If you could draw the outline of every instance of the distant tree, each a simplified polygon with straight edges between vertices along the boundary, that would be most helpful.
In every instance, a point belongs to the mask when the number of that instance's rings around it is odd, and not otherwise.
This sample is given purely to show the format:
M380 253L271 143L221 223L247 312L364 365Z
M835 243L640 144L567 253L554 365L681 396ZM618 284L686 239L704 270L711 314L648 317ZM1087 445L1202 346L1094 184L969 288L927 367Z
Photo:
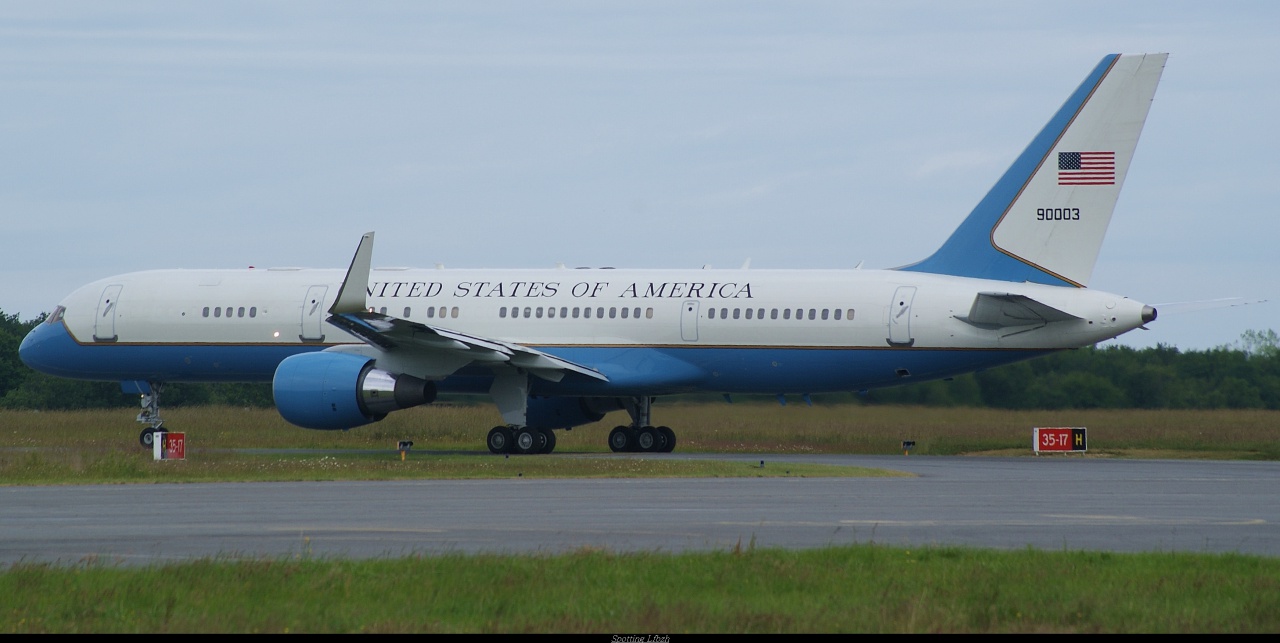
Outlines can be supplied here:
M12 409L56 410L125 407L139 404L137 397L123 395L119 383L75 380L54 377L29 370L19 385L5 392L0 399L0 407Z
M16 314L12 315L0 312L0 396L19 385L30 371L20 360L18 354L18 349L22 340L31 330L44 319L44 315L25 322L21 321Z
M1239 343L1244 353L1250 357L1275 358L1280 356L1280 336L1273 330L1258 331L1250 329L1243 332Z

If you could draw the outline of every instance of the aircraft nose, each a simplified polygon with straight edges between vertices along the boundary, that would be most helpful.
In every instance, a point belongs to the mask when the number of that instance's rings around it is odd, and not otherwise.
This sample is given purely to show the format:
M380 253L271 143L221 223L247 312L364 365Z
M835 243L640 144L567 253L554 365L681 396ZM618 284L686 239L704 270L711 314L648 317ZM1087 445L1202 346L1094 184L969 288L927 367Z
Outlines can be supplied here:
M18 350L20 360L30 368L44 373L55 374L59 371L61 361L58 356L64 352L58 349L68 338L65 328L61 323L52 323L42 322L30 331L23 339Z

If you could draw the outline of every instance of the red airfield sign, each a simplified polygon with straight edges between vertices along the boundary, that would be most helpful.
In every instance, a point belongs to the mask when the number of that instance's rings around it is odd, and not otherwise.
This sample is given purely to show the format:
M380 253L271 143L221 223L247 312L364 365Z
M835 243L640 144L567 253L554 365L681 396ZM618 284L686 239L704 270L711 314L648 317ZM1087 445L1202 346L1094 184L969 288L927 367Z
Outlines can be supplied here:
M1033 431L1033 447L1036 452L1047 451L1065 452L1076 451L1086 451L1086 427L1035 427Z

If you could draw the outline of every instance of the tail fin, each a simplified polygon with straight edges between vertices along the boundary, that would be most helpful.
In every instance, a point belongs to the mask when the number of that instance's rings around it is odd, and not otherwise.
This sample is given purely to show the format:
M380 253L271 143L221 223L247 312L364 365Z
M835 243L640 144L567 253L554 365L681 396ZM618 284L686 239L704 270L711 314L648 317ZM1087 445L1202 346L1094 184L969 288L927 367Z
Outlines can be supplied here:
M1085 287L1090 277L1168 54L1126 55L1112 54L1103 59L939 250L929 257L902 270L1009 281Z

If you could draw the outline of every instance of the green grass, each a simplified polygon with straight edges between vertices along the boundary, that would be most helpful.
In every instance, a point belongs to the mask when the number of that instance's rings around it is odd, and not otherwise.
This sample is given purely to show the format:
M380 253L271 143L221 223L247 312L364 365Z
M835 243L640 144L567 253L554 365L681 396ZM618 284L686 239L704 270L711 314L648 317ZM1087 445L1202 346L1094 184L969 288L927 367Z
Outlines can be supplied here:
M1007 552L952 548L894 548L866 545L795 551L755 550L749 541L727 552L622 554L589 549L559 556L443 555L355 561L313 558L304 550L289 558L241 560L227 557L166 565L120 566L88 560L76 565L18 564L0 568L0 632L564 632L568 633L1009 632L1274 632L1280 629L1280 558L1170 553L1123 554L1024 550ZM552 456L493 456L484 451L484 435L499 420L489 407L437 406L396 413L381 423L348 432L314 432L291 427L270 410L203 408L166 411L169 428L188 434L188 460L156 463L136 443L138 428L130 414L113 411L40 413L0 411L0 484L28 484L232 480L309 480L449 477L871 475L875 472L792 464L761 469L752 453L900 453L901 440L916 440L914 455L947 454L1030 455L1031 426L1088 426L1091 457L1280 459L1280 413L1260 411L1105 411L1013 412L971 409L675 403L655 407L655 421L677 428L678 451L747 453L742 462L695 463L609 452L603 441L609 428L626 420L619 414L598 425L561 433ZM403 462L393 448L402 438L416 442Z
M1030 453L1032 426L1087 426L1091 449L1100 453L1179 450L1195 454L1234 453L1264 459L1280 459L1280 411L1250 410L1098 410L1008 411L990 409L837 405L714 404L664 401L654 407L654 423L671 426L678 432L678 451L710 452L727 450L766 453L897 453L902 440L915 439L918 454L959 454L998 449L1013 449ZM381 422L348 431L310 431L288 425L274 410L204 407L165 410L168 429L187 433L194 448L288 448L393 449L398 439L414 440L416 449L482 452L487 431L501 420L490 405L463 406L433 405L393 413ZM140 428L129 411L116 410L45 412L0 410L0 447L46 446L105 447L133 446ZM608 453L605 438L610 427L628 422L625 414L615 412L600 423L558 433L557 453Z
M723 477L877 477L910 475L905 473L865 468L802 463L760 467L758 460L745 458L735 461L690 461L646 457L636 454L573 456L495 456L487 453L467 455L411 452L402 460L396 451L368 452L323 451L315 453L245 453L233 451L194 451L183 461L154 461L151 454L132 447L100 450L60 449L45 451L0 452L0 484L91 484L161 482L223 482L437 479Z
M609 428L627 419L619 412L596 425L558 432L557 452L550 456L491 456L484 447L486 433L499 418L489 406L435 405L396 413L379 423L349 431L309 431L288 425L273 410L217 407L166 410L167 427L187 434L187 460L156 463L135 441L139 427L129 413L118 410L59 412L0 411L0 484L38 484L142 482L534 477L612 477L855 476L878 475L874 471L816 465L760 468L752 455L821 453L900 454L903 439L917 442L912 455L1031 455L1031 429L1035 426L1087 426L1090 452L1061 457L1280 459L1280 411L1010 411L843 405L787 406L754 403L714 404L684 402L656 406L655 421L677 428L679 453L743 453L743 462L706 462L610 453L604 442ZM400 439L414 441L414 448L402 462L395 448Z
M835 405L722 404L660 401L653 411L654 423L672 426L678 434L678 452L815 453L897 454L903 440L916 440L916 454L950 455L1008 449L1030 454L1032 426L1087 426L1092 454L1140 456L1146 452L1182 451L1187 456L1280 459L1280 411L1250 410L1098 410L1008 411L990 409ZM310 431L289 425L272 409L201 407L165 410L166 428L187 433L192 449L250 448L394 449L398 440L414 440L416 450L483 452L486 432L501 420L491 405L462 406L437 404L393 413L381 422L347 431ZM0 447L134 447L141 426L134 422L132 412L117 410L61 412L0 411ZM557 453L609 453L604 439L611 427L628 422L626 414L615 412L600 423L558 433Z
M624 554L587 550L559 556L452 555L364 561L318 560L304 556L283 560L210 560L150 567L14 565L0 575L0 632L437 632L692 633L921 632L1043 633L1164 632L1272 632L1280 630L1280 560L1237 555L1125 554L1032 551L996 552L956 548L900 549L866 545L798 551L737 549L725 552L677 554L648 553Z

